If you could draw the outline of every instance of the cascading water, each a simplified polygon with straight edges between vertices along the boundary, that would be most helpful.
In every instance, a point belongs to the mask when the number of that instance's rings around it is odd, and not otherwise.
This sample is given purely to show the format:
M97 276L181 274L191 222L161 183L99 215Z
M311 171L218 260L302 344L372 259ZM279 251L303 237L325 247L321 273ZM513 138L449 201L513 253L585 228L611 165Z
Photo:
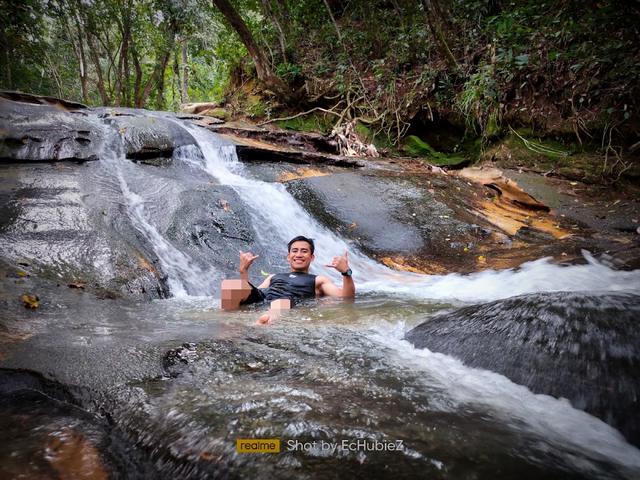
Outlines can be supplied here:
M238 160L233 146L222 146L213 134L197 127L190 127L190 131L198 143L203 156L185 154L184 160L190 164L204 170L219 182L233 187L248 206L254 222L254 228L265 242L275 248L281 248L294 236L302 234L314 238L317 246L316 261L312 267L315 271L329 276L336 275L324 266L332 256L348 251L359 291L406 295L416 298L436 300L471 302L495 300L521 294L548 291L623 291L640 292L640 271L616 271L598 262L588 252L584 253L587 265L560 266L543 259L527 263L515 270L487 271L469 275L450 274L446 275L423 275L393 271L371 260L315 221L293 198L282 184L265 182L247 177L242 165Z
M127 214L133 225L145 238L159 259L163 272L167 277L167 283L173 296L178 297L211 295L213 288L212 279L217 278L215 271L210 269L204 270L187 254L174 245L162 232L159 224L172 208L170 200L176 198L175 188L167 182L150 178L142 167L125 158L123 147L117 136L114 137L110 129L105 129L104 135L112 140L105 143L102 161L104 168L117 179Z

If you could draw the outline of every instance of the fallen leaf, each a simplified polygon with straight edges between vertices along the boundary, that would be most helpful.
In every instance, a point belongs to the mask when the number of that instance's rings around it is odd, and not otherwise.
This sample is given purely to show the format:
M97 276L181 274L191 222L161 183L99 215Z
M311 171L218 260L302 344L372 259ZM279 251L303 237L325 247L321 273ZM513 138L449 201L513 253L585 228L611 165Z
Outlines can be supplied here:
M266 277L270 275L270 274L262 270L260 271L261 275Z
M219 205L222 207L225 212L228 212L230 208L229 203L229 202L224 199L220 198L222 199L219 199Z
M86 284L84 283L77 282L75 283L69 283L68 286L69 288L84 289Z
M20 298L24 304L25 308L35 309L39 307L39 299L37 295L25 294L23 294Z
M20 270L17 273L17 275L20 277L24 277L28 276L27 272Z
M352 222L349 226L350 229L354 229L357 228L357 224L356 222Z

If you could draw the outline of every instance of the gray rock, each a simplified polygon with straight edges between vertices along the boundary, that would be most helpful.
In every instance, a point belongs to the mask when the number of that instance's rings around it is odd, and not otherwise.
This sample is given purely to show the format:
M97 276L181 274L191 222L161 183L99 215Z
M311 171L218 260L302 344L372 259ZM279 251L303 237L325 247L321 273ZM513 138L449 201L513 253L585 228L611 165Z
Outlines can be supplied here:
M504 375L514 382L529 387L532 391L569 399L574 407L586 410L616 427L635 445L640 445L640 420L637 414L639 406L640 382L637 371L640 360L640 331L637 326L640 315L640 296L629 294L592 295L566 292L525 295L480 305L467 307L431 318L407 333L405 338L417 347L450 355L463 361L466 365L491 370Z
M357 243L365 251L374 255L428 255L442 249L449 250L454 239L461 241L461 235L474 236L474 227L456 219L452 210L428 191L413 183L409 179L362 172L350 172L335 175L306 178L288 182L287 187L291 194L325 225Z
M90 110L70 110L46 104L23 103L0 97L0 161L46 161L69 160L78 161L97 160L103 144L103 137L100 124Z
M173 119L171 114L155 115L151 116L148 112L141 110L121 109L101 109L96 111L109 124L119 131L124 145L126 157L130 159L146 161L146 163L155 164L161 166L169 163L175 149L179 147L196 144L195 139L178 123Z
M147 298L165 297L167 293L162 275L155 266L157 260L149 247L135 235L135 229L130 225L118 231L110 220L116 218L121 222L127 222L116 205L106 200L94 182L99 162L86 164L50 163L4 165L0 167L0 197L4 201L0 212L0 255L7 263L16 264L20 262L28 264L27 272L57 284L80 283L90 289L110 295L122 295Z

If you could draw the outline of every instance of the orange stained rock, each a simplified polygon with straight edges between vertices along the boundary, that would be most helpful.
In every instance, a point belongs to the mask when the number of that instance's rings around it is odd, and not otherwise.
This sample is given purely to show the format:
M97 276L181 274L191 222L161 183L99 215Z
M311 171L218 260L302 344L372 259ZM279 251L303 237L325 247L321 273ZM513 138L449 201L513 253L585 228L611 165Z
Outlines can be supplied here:
M243 137L229 133L218 133L218 135L231 140L235 143L241 145L248 146L265 150L270 151L284 153L289 153L293 150L285 148L281 148L273 144L260 140L249 138Z
M46 447L46 453L45 457L58 475L58 478L65 480L80 479L107 480L109 476L103 465L99 451L80 433L68 427L65 427L51 435Z
M500 200L492 201L487 200L480 203L474 212L490 223L511 236L515 235L522 227L529 227L550 234L555 238L560 239L568 238L572 234L560 228L555 218L546 212L534 212Z
M555 238L562 239L571 236L569 232L560 228L557 221L550 212L550 208L520 188L515 181L505 178L500 170L495 168L477 167L471 167L462 170L457 174L461 177L479 183L493 190L497 196L493 201L482 201L477 208L476 213L509 235L515 235L519 229L525 226L550 234Z
M140 267L148 271L154 275L154 276L159 277L159 274L156 268L145 258L139 253L136 253L138 264Z
M285 182L302 178L308 178L312 177L325 176L329 175L329 173L319 170L308 167L302 167L292 172L283 172L278 178L278 182Z
M384 257L380 259L381 262L390 268L397 270L423 274L444 274L449 272L443 266L435 264L430 264L427 266L423 266L419 268L407 264L407 260L401 256L397 256L393 257Z

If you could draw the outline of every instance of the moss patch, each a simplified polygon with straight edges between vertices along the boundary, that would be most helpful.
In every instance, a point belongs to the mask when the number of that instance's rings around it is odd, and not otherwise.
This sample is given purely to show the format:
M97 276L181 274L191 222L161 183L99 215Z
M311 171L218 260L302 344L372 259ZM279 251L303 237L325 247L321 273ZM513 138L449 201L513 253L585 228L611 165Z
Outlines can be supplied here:
M462 153L447 153L439 152L434 149L427 143L416 136L412 135L406 138L403 147L406 152L412 156L425 158L427 160L431 163L438 166L455 166L470 162L470 157Z
M279 127L290 130L305 132L317 132L326 135L330 133L333 127L332 117L324 114L310 114L288 120L284 120L276 122Z

